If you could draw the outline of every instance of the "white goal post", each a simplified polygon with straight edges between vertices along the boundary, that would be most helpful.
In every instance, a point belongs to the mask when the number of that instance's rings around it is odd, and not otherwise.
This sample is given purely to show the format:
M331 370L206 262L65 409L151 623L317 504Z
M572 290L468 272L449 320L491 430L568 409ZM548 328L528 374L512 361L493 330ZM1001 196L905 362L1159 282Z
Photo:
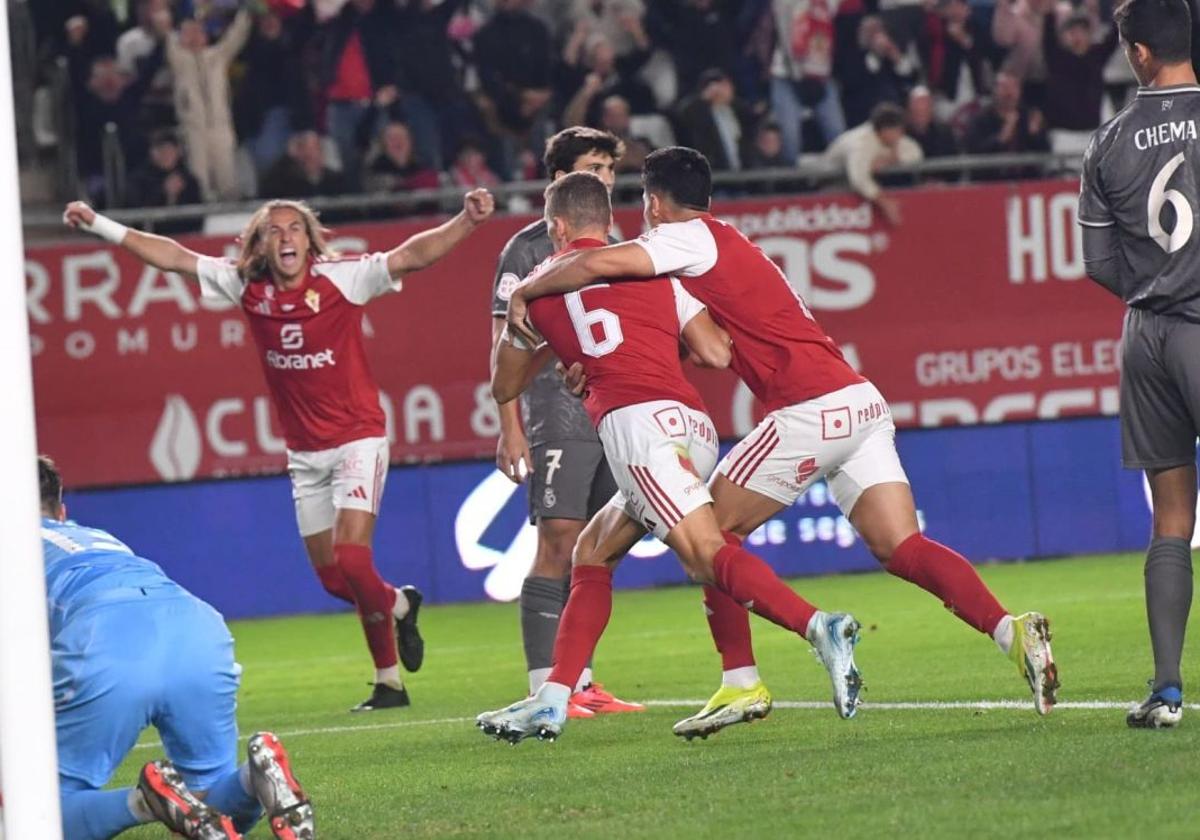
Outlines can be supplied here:
M61 840L61 829L45 585L41 544L30 346L25 298L24 261L7 3L0 3L0 184L0 232L0 398L4 404L0 433L0 464L4 465L4 492L0 500L0 788L4 795L0 817L5 837Z

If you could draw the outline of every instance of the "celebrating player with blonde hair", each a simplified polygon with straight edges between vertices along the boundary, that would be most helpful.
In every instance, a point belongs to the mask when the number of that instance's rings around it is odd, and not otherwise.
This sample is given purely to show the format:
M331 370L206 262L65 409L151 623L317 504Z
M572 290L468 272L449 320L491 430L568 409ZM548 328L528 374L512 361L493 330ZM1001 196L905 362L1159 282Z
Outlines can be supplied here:
M315 215L303 202L268 201L254 215L243 233L241 254L236 261L201 255L166 237L130 229L76 201L66 206L64 223L121 246L152 267L198 279L203 296L240 304L247 317L285 438L298 526L311 562L325 590L357 607L376 670L374 694L354 709L360 711L409 705L396 660L415 672L423 661L423 644L416 621L422 594L411 586L398 590L379 577L370 547L389 462L389 448L379 390L368 367L362 329L362 307L375 297L400 290L403 276L429 266L451 251L494 212L494 199L486 189L467 192L462 211L444 224L415 235L389 251L342 259L331 253Z

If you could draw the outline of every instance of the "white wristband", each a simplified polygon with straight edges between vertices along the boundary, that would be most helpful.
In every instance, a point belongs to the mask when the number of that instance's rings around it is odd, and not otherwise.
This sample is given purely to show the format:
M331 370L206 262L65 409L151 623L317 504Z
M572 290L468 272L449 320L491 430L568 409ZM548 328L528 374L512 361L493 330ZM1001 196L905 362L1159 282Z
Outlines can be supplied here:
M81 228L111 243L119 245L128 231L128 227L99 213L95 213L95 219L89 224L82 224Z

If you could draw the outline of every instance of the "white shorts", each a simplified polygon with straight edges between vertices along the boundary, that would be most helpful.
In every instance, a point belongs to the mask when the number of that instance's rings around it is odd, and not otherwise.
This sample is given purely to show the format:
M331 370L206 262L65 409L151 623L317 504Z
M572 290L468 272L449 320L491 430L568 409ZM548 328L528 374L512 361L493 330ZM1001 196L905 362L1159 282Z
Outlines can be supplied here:
M307 537L332 528L337 510L347 508L377 514L383 494L389 461L389 443L385 437L372 437L349 442L333 449L307 452L288 450L288 469L292 484L297 520L301 537Z
M874 485L892 482L909 483L895 448L895 429L889 407L877 388L870 381L852 385L818 398L773 411L721 461L717 471L733 483L789 506L813 483L825 476L833 497L844 514L849 515L862 493Z
M598 430L608 463L619 490L609 503L640 523L661 540L689 513L712 500L706 482L714 470L718 457L718 441L714 426L706 414L674 401L662 400L627 406L610 412L602 419Z

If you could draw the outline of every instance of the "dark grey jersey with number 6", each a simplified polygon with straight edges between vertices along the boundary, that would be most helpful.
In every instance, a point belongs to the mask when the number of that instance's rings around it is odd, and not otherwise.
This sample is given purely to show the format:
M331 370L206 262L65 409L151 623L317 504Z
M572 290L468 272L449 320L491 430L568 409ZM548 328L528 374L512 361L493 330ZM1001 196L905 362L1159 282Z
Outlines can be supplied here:
M1084 231L1084 251L1090 275L1135 308L1200 322L1200 233L1195 226L1200 207L1200 86L1180 86L1164 88L1142 88L1132 103L1095 133L1084 158L1078 216Z

